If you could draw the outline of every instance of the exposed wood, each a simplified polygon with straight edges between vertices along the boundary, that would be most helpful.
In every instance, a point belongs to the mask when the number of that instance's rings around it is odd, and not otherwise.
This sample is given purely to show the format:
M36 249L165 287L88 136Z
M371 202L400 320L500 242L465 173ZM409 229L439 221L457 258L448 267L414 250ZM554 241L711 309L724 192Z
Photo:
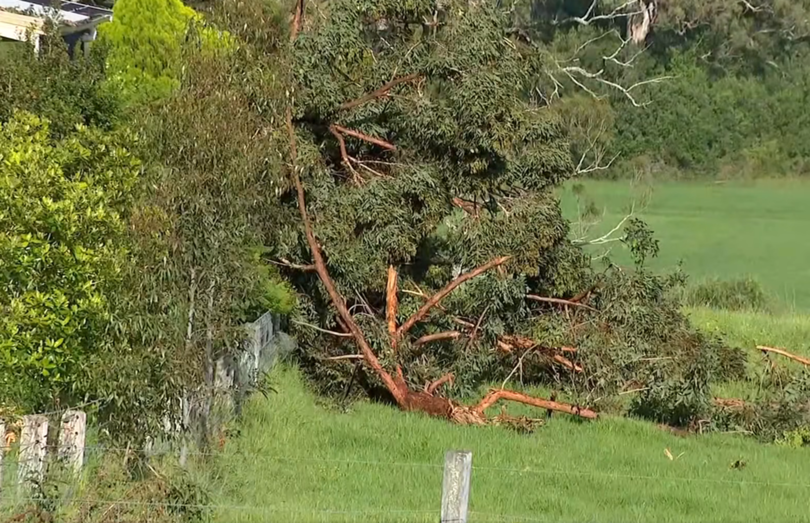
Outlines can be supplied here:
M465 282L493 268L501 265L510 259L510 256L504 256L495 259L477 268L459 276L426 301L427 302L398 329L397 336L401 338L405 334L418 322L422 320L434 306L438 304L456 288Z
M482 415L486 409L492 406L501 400L507 400L549 410L561 412L589 419L595 419L598 417L597 413L589 409L549 400L537 398L513 391L502 389L498 389L492 391L474 407L474 411Z
M431 395L441 386L446 383L452 384L455 378L453 373L449 373L430 383L426 388L426 392Z
M597 309L585 304L575 301L558 298L546 297L531 294L527 294L526 298L534 301L550 303L561 305L565 305L582 308L592 311L597 311Z
M579 373L583 372L583 368L577 364L575 364L568 359L560 355L554 355L553 358L554 361L562 365L575 372Z
M290 37L290 42L294 42L297 38L301 26L303 22L304 10L304 0L298 0L296 3L293 22L292 25Z
M803 365L810 366L810 359L795 355L784 350L776 348L765 346L757 346L758 349L766 353L770 352L778 354L803 364Z
M329 127L334 129L338 132L378 146L391 151L395 151L397 150L396 146L386 141L360 132L337 125L333 125Z
M462 333L458 331L445 331L437 333L423 336L416 340L415 345L418 346L426 344L432 342L436 341L452 339L456 339L462 336Z
M392 338L394 345L396 344L396 318L398 306L397 291L398 293L398 277L396 269L391 265L388 269L388 276L386 290L386 315L388 331Z
M389 82L380 88L357 99L345 103L340 106L340 110L348 110L365 104L366 103L381 97L386 96L389 91L398 85L416 80L421 76L418 74L414 73L401 77L397 78Z

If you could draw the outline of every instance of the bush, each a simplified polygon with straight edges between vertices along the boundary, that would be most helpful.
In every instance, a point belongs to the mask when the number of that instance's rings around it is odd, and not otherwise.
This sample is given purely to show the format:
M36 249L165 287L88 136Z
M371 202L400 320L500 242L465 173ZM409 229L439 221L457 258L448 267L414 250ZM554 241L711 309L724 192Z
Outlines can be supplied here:
M115 321L108 298L115 289L128 257L122 246L127 213L139 177L140 165L123 144L127 138L81 127L69 138L58 140L53 138L47 121L27 113L18 113L0 128L0 297L0 402L36 410L56 401L80 397L89 389L91 358L112 343L110 334Z
M718 309L737 311L746 310L751 311L767 311L769 307L768 299L760 284L752 278L740 278L731 280L710 279L687 288L685 292L684 301L689 306L703 306Z

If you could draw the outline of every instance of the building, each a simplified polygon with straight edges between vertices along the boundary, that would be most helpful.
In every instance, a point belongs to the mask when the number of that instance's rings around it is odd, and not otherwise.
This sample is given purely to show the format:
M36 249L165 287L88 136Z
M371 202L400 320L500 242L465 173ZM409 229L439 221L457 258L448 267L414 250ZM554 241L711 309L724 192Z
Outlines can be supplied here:
M111 10L69 1L63 2L57 8L51 7L51 0L0 0L0 39L22 41L33 40L35 50L39 49L41 39L45 33L46 22L50 20L55 23L59 34L63 37L71 51L80 49L86 53L88 44L96 38L98 24L113 19Z

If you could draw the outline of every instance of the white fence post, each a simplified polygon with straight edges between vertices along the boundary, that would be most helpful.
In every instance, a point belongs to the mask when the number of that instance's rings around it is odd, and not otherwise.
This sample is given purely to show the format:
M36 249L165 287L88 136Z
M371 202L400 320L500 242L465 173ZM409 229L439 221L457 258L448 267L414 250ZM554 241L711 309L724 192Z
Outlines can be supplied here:
M84 457L86 429L86 414L81 411L67 410L62 417L59 438L59 444L58 455L59 459L72 469L75 474L79 473L83 465Z
M33 483L41 483L43 478L45 460L47 447L48 421L47 417L42 415L25 415L23 419L23 426L20 439L18 478L20 484Z
M468 507L471 483L472 461L472 453L468 451L447 451L445 458L442 493L441 523L467 523Z

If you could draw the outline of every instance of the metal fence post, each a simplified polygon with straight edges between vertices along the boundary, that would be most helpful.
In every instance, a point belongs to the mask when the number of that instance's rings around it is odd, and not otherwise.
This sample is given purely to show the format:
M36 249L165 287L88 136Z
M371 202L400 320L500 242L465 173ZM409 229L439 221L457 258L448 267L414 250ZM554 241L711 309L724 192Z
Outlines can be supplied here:
M468 507L471 483L472 461L472 451L448 451L445 455L445 460L442 492L441 523L467 523Z

